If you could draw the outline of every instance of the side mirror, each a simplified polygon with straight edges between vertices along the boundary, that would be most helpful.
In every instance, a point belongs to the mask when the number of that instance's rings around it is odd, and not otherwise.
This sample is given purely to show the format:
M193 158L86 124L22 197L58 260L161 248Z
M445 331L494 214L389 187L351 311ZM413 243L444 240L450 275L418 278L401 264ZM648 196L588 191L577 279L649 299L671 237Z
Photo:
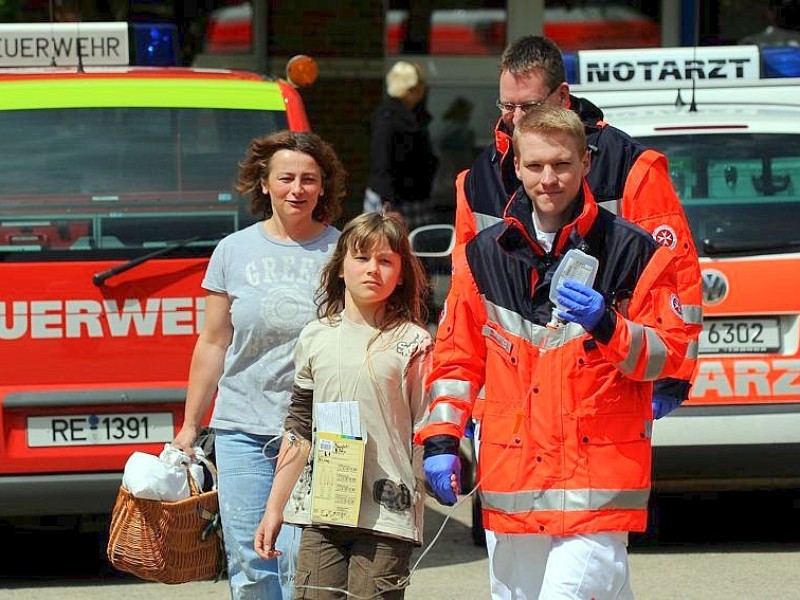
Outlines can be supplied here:
M415 229L410 233L409 238L412 250L416 256L423 258L428 257L446 257L450 255L455 245L455 230L454 226L447 224L423 225Z

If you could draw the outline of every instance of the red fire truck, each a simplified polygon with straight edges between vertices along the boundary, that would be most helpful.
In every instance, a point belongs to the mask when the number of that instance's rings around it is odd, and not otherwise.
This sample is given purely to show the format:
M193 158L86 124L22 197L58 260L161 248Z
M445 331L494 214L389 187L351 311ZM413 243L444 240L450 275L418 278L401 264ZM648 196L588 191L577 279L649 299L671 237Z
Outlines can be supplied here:
M127 24L78 24L28 26L14 32L3 31L5 48L0 67L8 67L15 54L27 67L0 70L0 281L0 517L108 513L120 483L123 464L134 450L158 453L180 427L190 354L203 320L203 295L200 284L210 254L220 238L252 222L234 187L238 165L251 138L282 129L305 130L310 126L300 97L292 84L244 72L92 65L127 61Z

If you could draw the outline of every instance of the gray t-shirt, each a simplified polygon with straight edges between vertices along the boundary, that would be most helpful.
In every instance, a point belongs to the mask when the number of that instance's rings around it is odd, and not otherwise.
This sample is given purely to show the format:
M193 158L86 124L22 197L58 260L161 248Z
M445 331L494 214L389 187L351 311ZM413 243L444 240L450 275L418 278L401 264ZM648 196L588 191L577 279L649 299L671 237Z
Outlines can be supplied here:
M340 232L329 226L320 237L301 243L276 240L266 233L262 221L221 239L211 258L202 285L207 290L227 294L231 301L232 341L226 352L223 372L211 421L211 427L241 431L262 435L274 435L282 432L289 405L294 374L293 359L294 346L303 327L316 318L314 295L319 285L319 275L334 249Z

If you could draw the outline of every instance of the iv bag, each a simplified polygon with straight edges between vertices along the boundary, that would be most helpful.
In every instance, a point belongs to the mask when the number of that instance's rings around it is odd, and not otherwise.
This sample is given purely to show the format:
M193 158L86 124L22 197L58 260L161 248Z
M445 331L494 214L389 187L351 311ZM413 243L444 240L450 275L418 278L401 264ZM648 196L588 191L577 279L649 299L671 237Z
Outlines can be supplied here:
M558 294L557 290L563 281L568 280L576 281L590 287L593 285L598 269L598 259L585 253L578 249L572 248L564 255L554 274L549 291L549 297L555 306L552 313L549 327L557 327L561 321L557 316L558 311L567 312L566 308L558 304L557 299Z

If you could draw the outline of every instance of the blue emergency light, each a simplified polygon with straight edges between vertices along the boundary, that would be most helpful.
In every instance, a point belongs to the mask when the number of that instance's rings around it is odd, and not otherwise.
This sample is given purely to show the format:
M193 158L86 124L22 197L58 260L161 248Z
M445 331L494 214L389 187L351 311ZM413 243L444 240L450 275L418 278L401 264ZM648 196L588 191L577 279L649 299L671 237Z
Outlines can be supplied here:
M761 48L762 64L762 77L767 78L779 78L800 77L800 48L794 47L783 46L781 47L767 47Z
M178 33L175 25L168 23L131 23L133 34L133 63L137 65L150 66L175 66L179 64L178 39Z
M567 52L562 54L566 70L567 81L571 84L578 84L578 52Z

